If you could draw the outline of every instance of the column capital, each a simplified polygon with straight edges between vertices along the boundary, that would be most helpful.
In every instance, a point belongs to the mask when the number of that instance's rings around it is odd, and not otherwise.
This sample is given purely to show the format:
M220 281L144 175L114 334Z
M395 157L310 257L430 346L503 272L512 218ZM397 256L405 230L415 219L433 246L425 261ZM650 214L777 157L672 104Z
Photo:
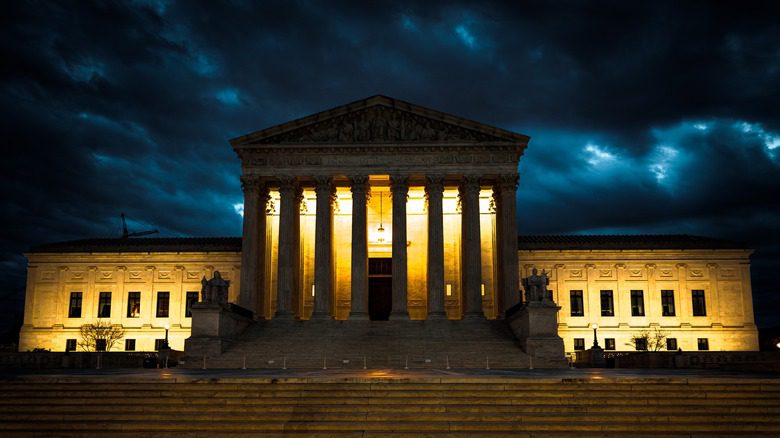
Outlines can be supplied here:
M409 180L408 176L404 175L391 175L390 179L391 185L391 192L393 196L407 196L409 187L408 180Z
M289 194L291 193L295 193L299 187L298 186L298 180L294 177L287 176L283 176L278 178L279 179L280 187L279 189L280 193L285 192Z
M260 177L251 175L240 176L241 187L244 192L258 192L262 189L268 189L265 187L265 183Z
M496 179L494 185L494 189L500 192L507 191L516 191L518 187L519 181L519 174L500 174Z
M351 191L353 193L367 193L369 186L369 179L367 175L354 175L350 177Z
M468 194L478 194L481 188L480 184L480 180L479 176L473 175L466 175L462 177L461 183L459 187L459 191Z
M322 196L325 197L329 197L329 202L332 204L336 199L336 190L331 177L325 176L316 176L313 177L315 184L315 192L318 199Z
M425 187L426 195L430 191L442 192L444 188L444 184L443 184L445 177L442 175L432 174L434 175L426 175L425 180Z

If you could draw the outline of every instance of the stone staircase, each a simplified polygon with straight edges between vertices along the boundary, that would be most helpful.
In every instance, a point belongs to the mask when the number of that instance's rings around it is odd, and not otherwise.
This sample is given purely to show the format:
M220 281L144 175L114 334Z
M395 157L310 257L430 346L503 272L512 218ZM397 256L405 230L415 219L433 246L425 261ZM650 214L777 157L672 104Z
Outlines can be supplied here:
M203 437L229 436L386 437L413 436L440 437L542 437L565 436L592 437L616 436L713 437L780 436L780 379L589 378L584 379L493 377L332 377L226 378L178 376L164 380L139 377L55 377L35 376L0 381L0 436L100 436L123 437L152 436Z
M489 320L463 321L284 321L259 321L251 327L219 357L206 358L205 365L207 369L222 368L295 368L360 369L393 368L397 369L432 368L440 369L455 368L560 368L566 365L562 357L558 362L529 358L519 347L506 322ZM203 368L203 357L187 357L184 366L191 368Z

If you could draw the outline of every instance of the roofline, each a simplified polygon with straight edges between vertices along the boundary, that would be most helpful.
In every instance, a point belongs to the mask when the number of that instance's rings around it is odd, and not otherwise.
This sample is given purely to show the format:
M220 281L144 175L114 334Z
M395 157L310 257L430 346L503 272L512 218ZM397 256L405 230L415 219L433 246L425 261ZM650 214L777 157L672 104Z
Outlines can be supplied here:
M460 117L383 95L375 95L370 97L351 102L347 104L338 106L280 124L246 134L229 140L234 149L238 149L256 145L252 144L263 139L282 134L289 131L362 109L377 105L382 105L412 112L445 122L457 124L483 133L505 138L507 142L516 142L526 146L530 139L527 135L520 134L465 118Z

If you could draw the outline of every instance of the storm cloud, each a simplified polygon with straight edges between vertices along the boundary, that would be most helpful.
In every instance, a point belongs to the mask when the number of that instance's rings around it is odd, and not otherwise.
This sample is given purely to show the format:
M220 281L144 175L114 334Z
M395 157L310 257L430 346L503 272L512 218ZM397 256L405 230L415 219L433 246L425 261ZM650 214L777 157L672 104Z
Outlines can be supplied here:
M739 240L755 248L753 271L758 320L760 325L780 325L780 115L780 15L776 2L452 2L205 2L145 1L123 2L17 2L3 5L0 47L2 55L0 99L4 148L0 261L5 280L4 293L18 295L24 287L25 261L21 253L32 245L60 240L121 234L120 212L127 213L131 230L159 229L164 236L235 236L241 233L241 218L234 206L242 201L238 179L240 165L227 139L379 93L532 136L529 147L520 164L519 233L688 233Z

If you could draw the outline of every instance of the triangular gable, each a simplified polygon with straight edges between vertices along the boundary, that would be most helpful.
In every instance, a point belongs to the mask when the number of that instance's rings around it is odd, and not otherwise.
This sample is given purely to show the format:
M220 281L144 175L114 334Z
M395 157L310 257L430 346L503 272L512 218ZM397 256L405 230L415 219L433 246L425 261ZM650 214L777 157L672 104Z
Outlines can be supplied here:
M479 142L527 144L529 137L405 102L384 96L374 96L369 98L341 106L236 138L230 141L235 148L261 144L313 144L398 143L405 142L422 143L470 143Z

